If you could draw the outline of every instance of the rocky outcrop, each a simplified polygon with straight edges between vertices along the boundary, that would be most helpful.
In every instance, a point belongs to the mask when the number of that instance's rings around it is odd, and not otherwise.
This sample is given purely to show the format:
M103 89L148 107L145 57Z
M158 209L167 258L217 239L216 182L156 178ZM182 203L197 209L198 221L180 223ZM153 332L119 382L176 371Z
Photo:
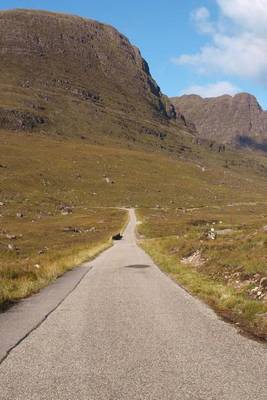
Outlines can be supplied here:
M45 119L39 115L36 115L28 112L24 112L16 110L12 110L0 108L0 128L12 130L25 130L30 131L34 128L45 123Z
M249 94L245 93L241 93L234 96L226 95L214 98L205 98L195 95L186 95L171 99L176 108L176 113L181 112L184 116L186 121L191 121L195 126L198 133L201 138L211 140L225 144L235 144L243 147L246 146L263 150L267 150L267 112L263 111L256 98Z

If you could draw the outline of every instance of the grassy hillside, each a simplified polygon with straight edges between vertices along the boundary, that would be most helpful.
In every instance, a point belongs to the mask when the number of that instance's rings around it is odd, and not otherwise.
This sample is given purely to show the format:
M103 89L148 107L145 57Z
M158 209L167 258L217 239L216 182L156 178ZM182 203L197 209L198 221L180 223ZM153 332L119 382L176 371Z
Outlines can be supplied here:
M112 234L122 228L125 222L125 212L113 209L111 207L133 207L157 210L169 206L172 210L242 202L265 202L267 189L265 181L265 158L252 162L251 155L232 158L231 153L211 156L205 162L205 168L196 160L205 155L198 154L195 161L190 161L168 156L158 152L146 152L142 150L92 145L82 140L58 138L30 134L1 131L0 136L0 270L1 282L0 302L20 298L36 290L65 270L92 255L108 244ZM161 212L159 220L154 229L162 229L164 235L170 236L170 222ZM175 223L175 230L181 223L180 213Z
M136 47L132 45L126 37L112 27L95 21L73 16L30 10L14 10L0 13L0 128L16 131L30 131L57 136L84 138L91 143L139 143L145 146L174 148L178 149L182 142L192 140L192 134L188 131L181 117L176 118L174 109L151 76L148 65ZM176 144L177 137L181 138Z

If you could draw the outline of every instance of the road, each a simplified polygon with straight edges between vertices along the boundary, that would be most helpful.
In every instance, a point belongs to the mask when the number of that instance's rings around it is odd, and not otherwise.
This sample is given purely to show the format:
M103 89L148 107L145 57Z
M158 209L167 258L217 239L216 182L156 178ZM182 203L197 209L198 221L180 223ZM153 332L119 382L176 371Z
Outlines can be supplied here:
M129 223L123 239L90 263L91 268L76 287L45 320L12 350L0 366L0 400L7 400L152 400L222 400L267 400L267 355L265 346L239 335L233 326L220 320L213 311L178 286L159 270L145 252L136 245L135 232L135 212L131 210Z

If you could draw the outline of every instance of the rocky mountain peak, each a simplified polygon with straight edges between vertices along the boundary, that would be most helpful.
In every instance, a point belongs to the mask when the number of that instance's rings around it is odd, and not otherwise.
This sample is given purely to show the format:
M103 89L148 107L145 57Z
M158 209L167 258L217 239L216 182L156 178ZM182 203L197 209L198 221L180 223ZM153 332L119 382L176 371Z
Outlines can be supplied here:
M267 139L267 112L263 111L255 96L248 93L239 93L234 96L226 95L210 98L203 98L197 95L186 95L171 99L175 105L176 111L182 113L185 117L185 119L194 123L199 136L205 139L214 140L220 143L254 147L265 150Z

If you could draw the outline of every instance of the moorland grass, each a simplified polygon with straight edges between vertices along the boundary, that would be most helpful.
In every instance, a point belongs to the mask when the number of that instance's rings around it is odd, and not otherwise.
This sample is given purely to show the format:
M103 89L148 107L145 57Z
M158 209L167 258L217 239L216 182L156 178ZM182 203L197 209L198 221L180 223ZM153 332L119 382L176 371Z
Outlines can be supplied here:
M167 209L155 210L143 209L138 211L138 216L143 223L139 226L139 233L142 239L141 244L146 251L150 254L157 264L175 280L215 309L222 316L236 323L245 330L259 337L267 339L267 301L252 298L250 294L251 289L258 286L261 279L267 276L267 264L266 260L267 248L267 235L263 228L267 223L267 206L262 204L252 206L220 207L190 210ZM214 241L207 237L212 227L216 231L224 231L228 229L225 235L219 235ZM195 263L183 261L198 251L202 259Z
M114 234L123 229L127 220L127 212L122 210L101 208L101 209L74 210L70 215L41 215L37 213L21 218L14 216L2 217L4 229L0 233L0 307L4 308L7 303L16 301L38 291L59 276L83 262L88 261L112 244L111 238ZM13 241L8 237L14 237ZM9 250L9 246L14 247Z
M138 207L145 210L142 215L145 223L140 227L140 232L149 237L161 237L182 234L190 235L183 245L186 252L194 249L193 243L199 243L198 234L208 228L205 224L222 219L224 228L236 226L241 236L239 242L244 248L240 254L251 254L250 265L240 258L240 263L245 265L247 270L264 269L265 246L259 250L264 237L258 233L259 242L256 259L262 262L254 262L248 232L259 223L263 225L266 212L263 205L266 201L267 189L265 171L267 164L266 157L259 158L256 164L247 163L251 156L236 153L234 162L232 153L216 156L208 153L205 172L195 159L188 160L156 152L150 152L140 149L129 149L122 146L116 147L94 145L80 139L1 131L0 138L0 250L2 277L2 302L23 297L45 284L66 269L83 260L95 247L95 253L124 222L125 216L118 211L112 211L107 207ZM227 254L224 245L235 247L234 237L216 242L217 249L210 244L204 251L212 253L217 261ZM206 266L211 272L214 264L214 273L223 270L222 266L212 262ZM74 213L62 216L62 206L71 208ZM81 224L81 232L63 231L67 227L78 228ZM96 233L83 231L97 226ZM15 235L17 239L8 239L7 235ZM43 269L47 269L47 277L42 276ZM246 203L245 210L242 215L242 203ZM23 214L23 218L17 218L16 213ZM8 249L9 244L16 247L12 250ZM224 157L229 163L226 169ZM206 257L213 260L211 253ZM232 208L233 203L241 205ZM225 203L230 206L222 209ZM78 254L78 260L72 260ZM39 264L40 268L33 266Z

